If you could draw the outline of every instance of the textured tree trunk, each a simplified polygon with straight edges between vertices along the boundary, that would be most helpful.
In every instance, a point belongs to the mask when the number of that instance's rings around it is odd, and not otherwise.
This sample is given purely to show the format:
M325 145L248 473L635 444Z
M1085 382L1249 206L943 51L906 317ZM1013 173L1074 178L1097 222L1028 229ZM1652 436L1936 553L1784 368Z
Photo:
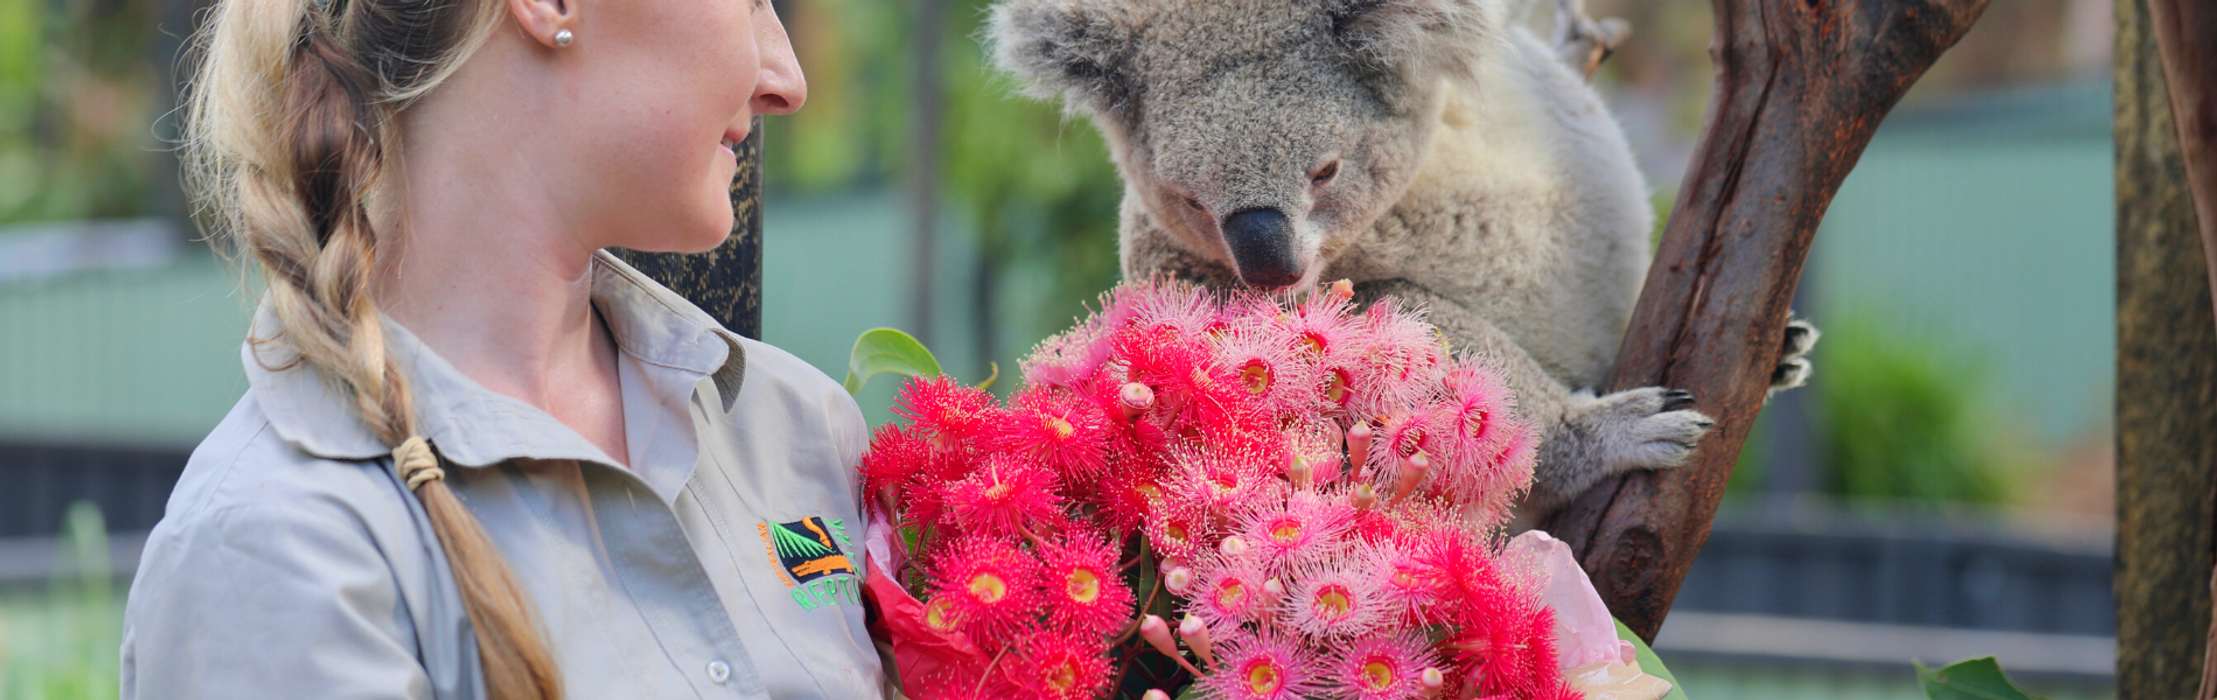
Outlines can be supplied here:
M2217 694L2217 620L2211 620L2211 595L2217 591L2212 518L2217 512L2217 345L2213 345L2212 287L2217 287L2217 3L2206 0L2138 0L2119 3L2116 78L2119 231L2118 523L2119 698L2183 697L2190 687L2201 700Z
M1884 116L1939 55L1964 34L1986 6L1986 0L1714 0L1716 86L1701 140L1607 385L1610 390L1655 385L1689 389L1718 424L1688 464L1672 470L1634 473L1600 484L1554 517L1546 528L1572 545L1612 611L1642 637L1652 641L1708 531L1732 466L1761 405L1783 342L1783 328L1808 246L1824 210Z
M632 265L702 308L727 328L747 338L761 339L762 265L763 118L755 117L747 138L737 150L739 166L729 190L734 213L733 230L725 242L715 250L693 255L650 253L611 249Z

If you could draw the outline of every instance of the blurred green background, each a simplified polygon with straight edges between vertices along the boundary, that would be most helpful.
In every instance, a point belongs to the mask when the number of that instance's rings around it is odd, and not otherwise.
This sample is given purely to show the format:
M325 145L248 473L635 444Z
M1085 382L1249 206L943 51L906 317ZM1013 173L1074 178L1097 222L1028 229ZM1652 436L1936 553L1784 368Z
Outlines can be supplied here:
M1889 119L1832 205L1795 306L1824 330L1813 388L1783 395L1766 413L1731 485L1736 507L1805 500L1989 513L2023 529L2102 539L2110 522L2114 266L2108 72L2111 5L2107 0L2016 0L1998 4ZM764 338L839 378L855 335L877 325L916 331L957 375L976 381L995 363L1006 373L1036 341L1065 326L1117 278L1115 227L1122 187L1091 124L1025 98L987 66L976 37L987 3L981 0L778 0L811 88L803 111L767 121ZM252 302L235 273L197 244L170 151L178 47L198 6L191 0L0 0L0 445L189 450L244 391L237 350ZM1668 208L1697 134L1710 76L1708 4L1697 0L1592 0L1595 15L1627 17L1637 33L1596 79L1634 144L1662 210ZM0 580L0 698L110 697L120 583L76 574L83 557L18 568L51 572L57 583ZM38 537L99 527L98 515L53 504ZM894 382L877 381L860 399L873 422L888 419Z

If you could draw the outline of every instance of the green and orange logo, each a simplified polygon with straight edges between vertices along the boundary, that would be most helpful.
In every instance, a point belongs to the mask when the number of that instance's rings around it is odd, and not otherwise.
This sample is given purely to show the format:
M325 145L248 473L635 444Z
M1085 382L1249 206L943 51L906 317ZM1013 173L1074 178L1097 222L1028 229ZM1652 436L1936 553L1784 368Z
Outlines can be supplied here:
M778 567L795 601L808 610L840 603L859 604L859 567L844 550L843 544L851 545L842 520L830 520L817 516L794 522L778 524L763 523L759 527L772 560Z

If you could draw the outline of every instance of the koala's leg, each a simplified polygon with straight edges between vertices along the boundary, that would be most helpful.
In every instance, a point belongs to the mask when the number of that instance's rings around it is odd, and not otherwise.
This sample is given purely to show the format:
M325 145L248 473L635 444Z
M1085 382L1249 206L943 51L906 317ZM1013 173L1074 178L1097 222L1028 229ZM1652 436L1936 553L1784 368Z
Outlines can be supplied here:
M1770 385L1766 394L1766 401L1783 391L1804 386L1812 371L1811 361L1806 357L1821 336L1821 332L1805 319L1789 317L1785 331L1781 357L1772 375Z
M1693 409L1691 393L1649 386L1595 397L1591 390L1573 390L1548 373L1511 337L1467 308L1415 284L1399 279L1357 284L1357 301L1366 305L1384 295L1429 308L1429 320L1451 338L1459 350L1471 351L1492 360L1514 392L1520 414L1544 431L1532 488L1516 511L1520 522L1534 522L1607 477L1638 469L1668 468L1682 464L1715 421Z

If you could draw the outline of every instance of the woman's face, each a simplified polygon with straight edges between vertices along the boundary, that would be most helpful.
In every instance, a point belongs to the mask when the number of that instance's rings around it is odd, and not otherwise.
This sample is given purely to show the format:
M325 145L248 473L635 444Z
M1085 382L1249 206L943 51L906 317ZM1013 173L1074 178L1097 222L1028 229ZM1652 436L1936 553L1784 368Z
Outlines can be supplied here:
M733 225L727 191L736 170L735 144L747 136L754 115L791 113L805 101L806 85L785 31L768 0L586 0L573 25L574 43L553 53L556 61L570 61L568 78L554 83L568 93L554 101L565 106L564 134L549 140L585 150L577 178L564 178L570 187L585 189L568 214L573 230L599 232L597 244L651 251L696 252L714 248L724 240Z

